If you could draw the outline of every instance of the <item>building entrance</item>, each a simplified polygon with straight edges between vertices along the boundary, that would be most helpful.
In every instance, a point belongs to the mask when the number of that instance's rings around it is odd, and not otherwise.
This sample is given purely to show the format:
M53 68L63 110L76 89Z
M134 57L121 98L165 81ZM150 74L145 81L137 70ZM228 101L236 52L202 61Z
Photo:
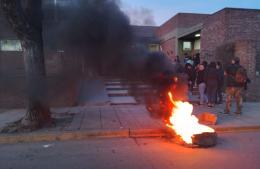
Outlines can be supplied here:
M198 53L200 53L200 48L201 40L200 42L201 33L200 31L196 31L196 32L189 34L185 36L179 38L178 41L178 54L181 60L185 59L184 58L184 55L187 54L190 56L194 56Z

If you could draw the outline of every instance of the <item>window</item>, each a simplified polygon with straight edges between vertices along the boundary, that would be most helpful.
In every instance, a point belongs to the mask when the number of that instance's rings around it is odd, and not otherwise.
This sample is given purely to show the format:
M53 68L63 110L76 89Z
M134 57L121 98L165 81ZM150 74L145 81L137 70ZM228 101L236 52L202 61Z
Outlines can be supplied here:
M187 42L183 42L183 50L191 50L192 44L191 46L191 42L185 41Z
M200 50L200 38L199 40L195 40L194 47L195 50Z
M157 44L149 44L148 47L150 52L155 52L160 50L160 46Z
M0 40L0 51L22 51L22 49L21 44L19 40Z

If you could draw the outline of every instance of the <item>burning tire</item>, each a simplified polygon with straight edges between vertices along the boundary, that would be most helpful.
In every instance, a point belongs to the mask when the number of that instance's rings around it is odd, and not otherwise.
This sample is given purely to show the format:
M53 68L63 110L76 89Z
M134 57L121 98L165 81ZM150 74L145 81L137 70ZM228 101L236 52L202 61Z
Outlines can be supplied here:
M217 143L217 133L215 132L213 133L205 133L194 135L193 139L192 137L193 144L203 148L212 147L216 145Z

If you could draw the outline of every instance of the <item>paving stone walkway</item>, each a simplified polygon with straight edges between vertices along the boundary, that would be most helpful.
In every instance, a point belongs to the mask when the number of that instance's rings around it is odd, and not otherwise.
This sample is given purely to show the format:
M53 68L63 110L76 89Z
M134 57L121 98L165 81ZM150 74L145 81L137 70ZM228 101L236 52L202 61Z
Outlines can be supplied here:
M165 129L165 124L163 124L162 119L156 119L152 118L146 109L144 105L128 105L112 106L86 106L78 107L58 108L52 109L52 116L57 119L57 123L56 127L40 130L43 131L74 131L97 130L125 130L148 129ZM227 127L260 126L260 103L245 103L243 114L240 117L234 114L228 115L222 114L224 105L220 105L214 108L210 108L201 106L194 106L194 114L198 115L201 113L208 112L213 113L217 115L218 119L217 125L211 126L216 128L221 127ZM15 109L11 110L7 110L1 113L0 114L0 128L7 124L20 118L25 114L25 110L21 109Z

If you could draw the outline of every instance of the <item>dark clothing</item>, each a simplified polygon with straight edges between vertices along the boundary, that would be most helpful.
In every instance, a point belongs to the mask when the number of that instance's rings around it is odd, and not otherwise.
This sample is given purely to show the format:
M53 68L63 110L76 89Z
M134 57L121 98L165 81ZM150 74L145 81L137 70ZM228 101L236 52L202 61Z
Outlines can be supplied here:
M185 73L185 69L184 66L181 66L183 65L177 62L175 65L176 70L175 68L176 72L177 73Z
M187 76L188 74L188 78L189 90L192 91L193 91L193 87L195 82L196 77L196 73L194 68L190 68L190 70L187 66L186 71Z
M221 69L217 69L219 82L218 81L218 85L216 93L216 103L222 103L223 99L222 92L223 92L224 82L224 73L223 69L219 68Z
M216 87L218 86L219 78L218 72L216 68L209 67L206 71L205 76L205 82L207 86L216 86Z
M205 77L205 81L207 88L207 93L206 91L208 98L210 104L214 104L215 102L217 89L218 87L219 77L217 69L212 67L209 67L206 72Z
M244 86L244 90L247 90L248 88L248 83L251 83L251 81L248 77L247 79Z
M194 64L195 68L199 63L200 65L200 56L198 55L196 55L194 59Z
M218 81L219 79L218 84L218 88L221 88L222 89L224 85L224 70L222 69L217 69L218 77Z
M186 73L188 76L188 81L193 81L194 82L196 78L196 73L194 68L189 68L191 69L187 68L186 69Z
M206 92L208 97L208 101L210 104L214 104L216 100L214 99L216 99L217 87L216 85L207 85L207 92Z
M238 64L231 64L231 65L227 67L226 71L227 75L227 87L244 87L245 84L236 82L235 77L238 70L238 69L242 67L243 66L241 66Z
M200 69L197 74L197 83L198 85L205 82L205 70L200 71Z
M221 88L217 88L216 95L215 99L216 98L215 102L218 104L223 102L223 96L222 92L223 94L223 89Z

